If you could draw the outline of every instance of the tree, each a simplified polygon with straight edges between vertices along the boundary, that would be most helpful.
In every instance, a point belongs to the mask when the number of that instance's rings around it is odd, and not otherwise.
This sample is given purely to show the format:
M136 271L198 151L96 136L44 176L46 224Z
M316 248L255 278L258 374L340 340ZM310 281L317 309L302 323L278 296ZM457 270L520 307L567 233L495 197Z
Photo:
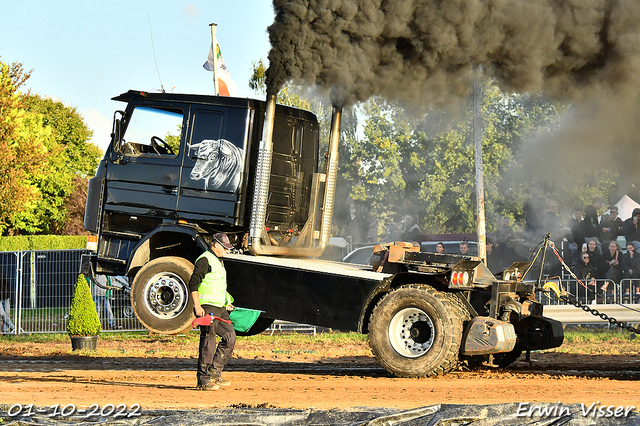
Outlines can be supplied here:
M44 170L43 165L48 159L49 155L40 141L37 133L25 132L25 103L19 89L30 78L30 72L25 72L21 64L15 62L10 65L0 62L0 151L2 155L0 159L0 233L4 234L12 223L13 217L18 214L33 207L39 195L37 189L32 180L32 176Z
M77 185L86 185L87 178L94 174L101 156L101 149L88 142L91 133L76 110L58 101L18 91L31 75L24 72L21 64L15 63L10 66L0 62L0 109L2 120L0 124L0 147L3 153L0 163L0 232L12 235L21 234L47 234L62 233L67 219L67 204Z
M391 104L377 97L366 104L365 136L356 155L360 166L359 175L361 184L354 186L352 194L356 202L386 223L393 213L410 214L416 218L424 233L449 233L472 232L477 231L475 192L475 163L472 130L473 113L470 100L464 101L447 111L436 111L425 107L417 117L397 104ZM484 124L483 151L485 186L485 206L489 231L495 222L494 217L506 214L515 217L521 214L524 195L521 185L508 191L503 188L510 182L505 179L507 169L513 166L515 151L539 129L550 126L557 117L557 108L539 96L504 94L498 89L494 82L489 80L483 86L483 100L482 113Z
M249 82L249 87L258 94L263 96L266 95L266 69L261 58L258 62L252 61L252 75ZM312 110L309 102L291 91L290 87L285 85L280 90L277 95L276 102L283 105L293 106L294 107L307 110Z
M70 199L78 184L85 188L88 176L94 176L102 151L96 146L88 142L91 132L75 109L56 100L28 94L25 98L25 133L37 134L45 150L49 154L41 172L32 174L30 178L39 195L28 208L14 215L11 226L14 233L40 234L61 234L66 229L74 228L78 233L77 226L65 224L69 216L68 207L79 201Z

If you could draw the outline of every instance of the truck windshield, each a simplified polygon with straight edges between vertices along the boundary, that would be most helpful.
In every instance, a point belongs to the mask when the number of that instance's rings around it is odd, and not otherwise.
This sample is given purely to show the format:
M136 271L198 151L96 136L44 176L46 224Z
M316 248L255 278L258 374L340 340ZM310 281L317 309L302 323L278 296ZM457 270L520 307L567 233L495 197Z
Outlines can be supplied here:
M124 135L119 146L121 153L132 156L143 155L178 156L180 149L180 143L184 112L178 108L172 108L136 107L128 118Z

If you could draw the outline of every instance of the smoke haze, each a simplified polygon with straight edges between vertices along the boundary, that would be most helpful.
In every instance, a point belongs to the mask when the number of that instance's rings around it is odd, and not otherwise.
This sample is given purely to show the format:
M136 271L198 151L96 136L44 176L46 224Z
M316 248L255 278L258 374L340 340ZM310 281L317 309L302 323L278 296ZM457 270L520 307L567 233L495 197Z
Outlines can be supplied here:
M314 87L331 96L333 102L345 105L365 100L374 95L415 105L431 102L466 93L470 90L471 65L481 65L485 73L496 77L503 91L542 91L551 98L578 99L603 89L617 93L638 92L640 77L640 2L636 0L421 0L273 0L277 19L268 29L272 46L266 86L276 91L288 80Z

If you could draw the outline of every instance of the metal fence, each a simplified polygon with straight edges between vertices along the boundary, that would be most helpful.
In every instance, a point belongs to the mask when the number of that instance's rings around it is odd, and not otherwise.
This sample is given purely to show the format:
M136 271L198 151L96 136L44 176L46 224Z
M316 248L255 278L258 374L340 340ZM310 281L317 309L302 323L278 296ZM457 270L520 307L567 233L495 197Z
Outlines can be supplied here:
M68 313L74 288L79 274L82 255L89 252L85 250L53 250L49 251L32 251L0 252L0 272L9 285L9 317L12 324L0 317L0 330L2 334L39 333L66 333ZM110 301L116 327L109 327L105 311L101 312L101 323L104 331L115 330L144 330L143 326L137 321L130 304L129 294L124 291L113 291ZM13 330L9 329L10 325L14 326Z
M0 252L0 273L10 284L9 308L8 313L11 324L0 317L0 333L5 334L36 333L66 333L68 312L75 285L79 274L82 257L90 252L83 250L57 250L55 251L32 251ZM586 280L583 285L574 280L562 279L561 284L582 303L603 305L624 304L640 304L640 279L624 279L618 283L608 280ZM114 328L109 326L104 310L98 309L103 331L120 330L126 331L145 330L134 315L128 291L114 290L109 300L115 324ZM541 303L548 306L563 305L555 297L539 294ZM10 325L15 326L11 331Z
M560 280L562 286L580 302L584 304L640 304L640 279L633 279L624 279L617 283L611 280L601 279L588 279L581 282L573 279ZM564 302L559 302L555 296L548 296L541 293L540 298L541 303L545 305L555 305L564 304Z

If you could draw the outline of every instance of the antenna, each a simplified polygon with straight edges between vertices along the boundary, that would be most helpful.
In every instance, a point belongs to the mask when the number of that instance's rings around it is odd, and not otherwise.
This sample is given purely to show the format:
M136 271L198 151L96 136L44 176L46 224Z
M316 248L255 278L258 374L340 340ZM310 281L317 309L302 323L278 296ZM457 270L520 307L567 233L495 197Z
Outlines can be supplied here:
M148 18L150 34L151 38L152 50L155 64L162 91L164 94L165 92L160 75L157 62L154 45L153 41L153 37L151 24L150 19L150 14L148 14Z

